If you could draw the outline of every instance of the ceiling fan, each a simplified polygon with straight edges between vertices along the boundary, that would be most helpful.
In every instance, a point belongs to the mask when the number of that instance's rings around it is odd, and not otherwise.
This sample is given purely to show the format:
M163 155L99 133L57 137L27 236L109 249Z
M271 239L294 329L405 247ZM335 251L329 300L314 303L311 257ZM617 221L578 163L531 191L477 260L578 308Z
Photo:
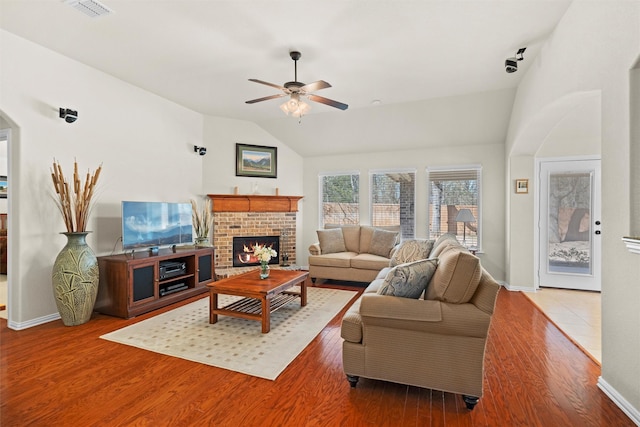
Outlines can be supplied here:
M272 99L290 96L289 100L281 105L282 111L295 117L300 117L310 110L310 106L304 102L301 98L305 97L310 100L343 110L347 109L348 105L340 102L316 95L312 93L319 90L331 87L330 84L322 80L307 84L297 81L297 61L301 58L301 53L297 51L291 51L290 56L294 63L294 81L287 82L282 86L256 79L248 79L250 81L262 84L282 90L283 93L246 101L247 104L251 104Z

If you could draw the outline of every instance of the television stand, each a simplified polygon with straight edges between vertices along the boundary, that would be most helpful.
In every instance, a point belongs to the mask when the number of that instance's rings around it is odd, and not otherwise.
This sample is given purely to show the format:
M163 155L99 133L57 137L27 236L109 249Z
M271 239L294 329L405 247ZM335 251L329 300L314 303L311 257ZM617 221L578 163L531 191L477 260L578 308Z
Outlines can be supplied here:
M130 318L189 298L207 292L207 284L215 281L214 260L214 248L200 248L180 250L176 252L173 248L161 249L154 255L151 251L129 252L117 255L98 257L99 273L99 285L95 308L97 312L124 318Z

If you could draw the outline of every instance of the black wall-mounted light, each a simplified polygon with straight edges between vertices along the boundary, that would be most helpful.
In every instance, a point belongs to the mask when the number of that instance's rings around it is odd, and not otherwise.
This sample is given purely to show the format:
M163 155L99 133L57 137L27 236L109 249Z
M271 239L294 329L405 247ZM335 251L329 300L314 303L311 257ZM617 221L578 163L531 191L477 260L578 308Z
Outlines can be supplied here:
M200 156L204 156L205 155L207 151L206 147L201 147L194 145L194 152L198 153Z
M508 73L513 73L517 71L518 67L518 61L522 61L524 59L523 55L524 51L525 53L526 47L519 49L514 57L507 58L505 62L505 71Z
M78 117L78 112L67 108L61 108L63 107L59 108L59 117L64 119L67 123L72 123L76 121Z

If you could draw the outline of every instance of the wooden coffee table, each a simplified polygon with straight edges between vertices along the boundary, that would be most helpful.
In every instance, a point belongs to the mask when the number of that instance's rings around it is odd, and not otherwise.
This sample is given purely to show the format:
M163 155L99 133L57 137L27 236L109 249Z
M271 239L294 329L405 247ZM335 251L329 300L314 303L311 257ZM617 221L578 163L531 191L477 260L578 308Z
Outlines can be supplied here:
M213 324L217 322L219 314L261 321L262 325L262 333L268 333L270 329L270 314L281 307L300 297L301 306L307 305L307 287L311 285L308 271L271 270L268 279L259 279L259 269L207 284L210 292L210 316L209 323ZM218 307L218 294L235 295L245 297L224 307ZM295 285L300 285L300 292L288 290Z

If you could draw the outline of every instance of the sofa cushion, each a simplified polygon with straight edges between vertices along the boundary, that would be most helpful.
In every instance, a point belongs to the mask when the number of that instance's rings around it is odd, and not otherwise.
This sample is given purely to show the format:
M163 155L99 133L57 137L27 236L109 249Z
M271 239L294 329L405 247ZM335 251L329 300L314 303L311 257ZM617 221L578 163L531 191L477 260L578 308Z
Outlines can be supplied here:
M330 267L349 268L351 267L351 259L358 254L351 252L341 252L337 253L318 255L310 255L308 259L309 259L309 264L316 266Z
M366 252L372 254L381 256L389 258L391 251L396 244L398 238L399 232L388 231L380 229L374 229L369 248Z
M427 288L425 295L425 299L430 299L457 304L466 303L470 301L478 286L482 272L482 268L478 258L466 251L462 251L448 250L439 257L438 266Z
M360 225L354 226L343 226L342 229L344 240L345 246L347 251L359 253L360 251Z
M437 258L441 256L445 252L453 248L459 250L464 248L459 242L451 240L446 240L439 244L436 248L435 245L430 254L429 258Z
M371 242L373 236L374 228L369 226L361 226L360 235L360 244L359 248L361 253L368 253Z
M341 252L346 252L342 229L340 228L334 228L336 229L321 230L317 230L317 233L322 254L329 254Z
M429 258L430 253L434 244L434 240L418 239L410 239L402 242L393 254L389 265L393 267L397 265Z
M380 270L389 266L389 259L387 258L376 255L365 253L354 255L351 261L351 267L353 268L369 270Z
M446 246L452 245L456 245L461 246L457 240L457 239L453 234L445 233L438 238L435 242L429 257L434 258L438 257L439 255Z
M418 299L426 288L437 267L438 263L437 259L425 259L417 261L399 265L392 268L388 273L383 283L378 290L378 294Z

